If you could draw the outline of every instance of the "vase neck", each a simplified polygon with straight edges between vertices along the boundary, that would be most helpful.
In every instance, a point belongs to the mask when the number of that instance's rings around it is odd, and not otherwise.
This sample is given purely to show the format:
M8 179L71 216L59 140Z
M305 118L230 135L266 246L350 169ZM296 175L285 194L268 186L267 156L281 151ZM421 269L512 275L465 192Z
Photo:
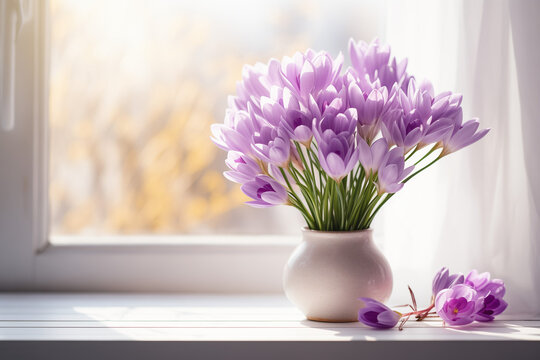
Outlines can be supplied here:
M310 242L353 242L364 242L368 243L372 241L372 237L373 231L369 229L358 231L334 231L336 232L328 231L318 231L306 229L303 229L303 240Z

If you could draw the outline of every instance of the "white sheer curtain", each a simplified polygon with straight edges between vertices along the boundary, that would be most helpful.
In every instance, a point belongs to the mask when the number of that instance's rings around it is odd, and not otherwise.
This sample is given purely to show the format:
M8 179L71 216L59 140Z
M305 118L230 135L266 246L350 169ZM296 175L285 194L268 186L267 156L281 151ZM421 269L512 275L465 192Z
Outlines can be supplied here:
M426 77L433 81L436 91L451 90L463 93L465 118L479 117L482 125L493 129L484 139L471 147L449 156L407 185L400 194L391 200L373 225L376 239L391 262L395 276L394 294L390 303L403 302L407 294L406 285L410 284L421 299L428 301L431 289L431 277L440 266L449 266L451 270L465 272L473 268L491 272L493 276L504 279L507 285L508 313L540 314L540 161L537 157L540 152L540 121L533 108L540 100L539 74L540 54L537 39L540 34L537 16L540 12L540 2L530 1L387 1L387 25L383 40L389 43L397 57L409 57L409 70L419 78Z

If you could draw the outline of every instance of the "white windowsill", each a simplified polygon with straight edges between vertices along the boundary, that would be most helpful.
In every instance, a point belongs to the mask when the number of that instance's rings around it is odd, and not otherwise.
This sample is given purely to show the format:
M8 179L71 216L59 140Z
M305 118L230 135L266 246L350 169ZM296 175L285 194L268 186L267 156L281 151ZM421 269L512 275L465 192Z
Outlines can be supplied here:
M123 236L119 235L109 236L83 236L54 235L49 237L49 246L58 247L100 247L133 246L155 247L164 246L201 247L215 246L226 247L240 246L249 247L258 247L262 246L283 247L292 248L298 244L300 240L300 234L296 236L270 235L187 235L183 236L179 235L127 235Z
M222 293L279 293L282 289L282 270L289 256L300 241L300 236L227 236L223 235L205 236L148 236L52 236L35 257L33 276L33 282L21 288L4 286L5 290L16 291L23 290L42 291L143 292Z
M540 350L540 320L503 318L497 321L460 328L443 328L441 321L409 322L403 332L393 329L386 331L374 330L357 323L332 324L307 321L283 296L116 294L46 294L42 293L20 294L0 294L0 354L18 354L17 359L23 359L39 350L41 360L71 354L85 360L84 353L93 358L107 358L107 349L114 348L115 358L124 359L121 354L142 356L148 350L155 358L204 358L218 355L220 359L265 358L294 358L292 354L303 354L301 358L327 358L328 352L339 351L339 359L360 358L358 354L401 354L409 348L415 359L433 358L433 351L440 351L439 359L444 359L446 350L461 353L467 349L469 355L477 351L492 359L502 358L511 353L515 359L533 358Z

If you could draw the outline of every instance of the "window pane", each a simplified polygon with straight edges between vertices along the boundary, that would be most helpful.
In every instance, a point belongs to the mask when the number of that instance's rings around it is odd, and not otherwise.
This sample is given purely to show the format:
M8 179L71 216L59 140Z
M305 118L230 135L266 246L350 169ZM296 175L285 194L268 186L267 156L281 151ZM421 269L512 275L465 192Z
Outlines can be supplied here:
M51 77L50 82L51 172L51 230L57 234L216 233L295 233L302 223L300 215L290 208L255 209L242 205L246 199L237 186L222 178L225 154L210 142L209 125L223 119L228 94L233 94L243 65L291 54L309 47L328 50L334 55L346 46L349 37L369 40L377 34L378 8L375 1L335 4L301 1L155 1L93 1L55 0L51 2Z

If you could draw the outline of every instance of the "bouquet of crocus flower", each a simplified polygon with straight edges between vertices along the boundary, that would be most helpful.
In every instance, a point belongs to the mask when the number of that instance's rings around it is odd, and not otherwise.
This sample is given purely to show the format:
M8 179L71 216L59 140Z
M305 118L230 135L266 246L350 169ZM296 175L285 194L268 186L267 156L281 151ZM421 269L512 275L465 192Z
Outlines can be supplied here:
M213 141L228 153L227 164L230 170L224 173L227 178L242 185L242 191L253 200L247 203L257 208L284 204L296 207L302 214L310 229L328 231L351 231L369 228L374 217L383 205L412 178L445 156L481 139L489 130L478 131L479 123L477 118L464 122L461 106L462 96L448 91L436 94L428 81L417 82L406 70L407 59L398 62L391 56L389 47L381 44L376 40L369 44L349 42L350 67L343 71L343 55L333 58L326 52L315 52L311 50L278 60L272 59L265 65L246 66L237 87L237 95L229 98L229 107L226 112L224 123L212 125Z

